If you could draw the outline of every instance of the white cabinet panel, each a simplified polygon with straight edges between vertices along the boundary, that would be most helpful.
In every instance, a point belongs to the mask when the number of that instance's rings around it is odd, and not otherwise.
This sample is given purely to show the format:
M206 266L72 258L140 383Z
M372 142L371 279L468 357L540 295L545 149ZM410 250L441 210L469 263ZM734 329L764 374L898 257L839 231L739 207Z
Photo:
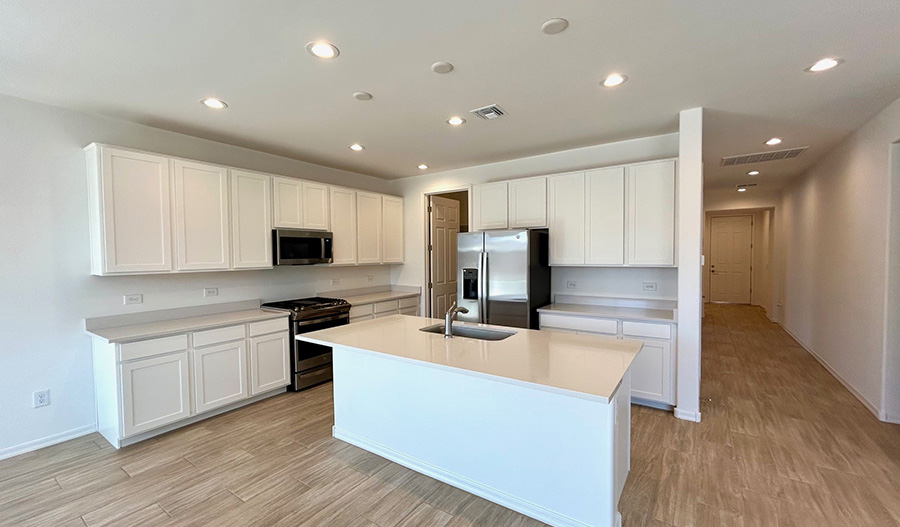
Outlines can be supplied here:
M632 396L647 400L668 404L674 404L671 385L672 371L671 345L669 341L643 340L644 346L631 365L632 377Z
M675 191L675 160L629 166L628 171L628 264L666 266L674 265Z
M193 350L195 403L197 413L201 413L248 397L246 343L245 339L239 341Z
M383 224L382 228L383 236L383 263L403 263L404 259L404 231L403 198L391 196L383 196Z
M508 205L509 209L508 220L509 228L532 228L547 227L547 177L542 177L509 181L508 186Z
M273 177L274 215L273 226L277 228L303 228L303 181L294 179L281 177Z
M551 176L549 180L549 230L550 252L549 257L551 265L579 265L585 263L585 222L584 173L579 173L565 175Z
M250 365L251 395L255 395L285 386L290 383L290 345L289 332L285 331L278 333L252 338L250 342Z
M242 340L246 338L246 324L237 325L201 331L193 332L192 337L192 343L193 347L201 347L237 340Z
M228 269L230 264L229 195L228 175L226 168L186 161L176 160L174 164L176 245L177 251L177 269L182 270L205 270Z
M171 176L169 159L161 156L116 149L100 145L92 145L86 148L89 182L92 259L92 273L98 275L123 273L172 271L170 184Z
M508 186L506 182L500 182L473 186L472 215L473 222L472 231L494 229L504 229L508 227Z
M187 349L187 335L175 335L171 336L122 344L119 345L119 360L126 361L139 359Z
M121 387L122 391L123 437L127 437L186 418L191 415L190 401L188 351L122 364L120 368Z
M304 181L302 185L303 199L302 211L303 221L303 228L313 230L329 230L329 187L323 184Z
M614 336L618 334L618 320L589 317L560 315L547 313L540 313L540 329L563 329L581 332L600 333Z
M382 201L382 195L373 193L357 191L357 262L363 264L382 263L383 255L383 227L382 216L383 212Z
M266 334L288 330L290 322L285 318L249 323L249 333L250 337L253 337Z
M337 265L355 264L357 260L357 192L351 189L330 187L330 200L331 228L333 235L333 263Z
M240 171L232 169L231 176L232 250L233 268L272 268L271 200L271 176Z
M595 265L624 265L625 227L625 167L612 167L612 168L590 171L585 174L585 243L585 263Z

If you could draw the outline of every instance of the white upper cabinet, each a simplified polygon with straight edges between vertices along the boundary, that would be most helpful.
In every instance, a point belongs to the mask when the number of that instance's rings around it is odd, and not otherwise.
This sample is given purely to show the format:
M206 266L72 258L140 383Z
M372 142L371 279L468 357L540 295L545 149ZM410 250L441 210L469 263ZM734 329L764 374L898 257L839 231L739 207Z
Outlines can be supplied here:
M228 269L230 265L229 197L229 190L227 168L181 160L174 160L175 205L175 228L177 263L177 270L207 270Z
M273 226L277 228L303 228L303 183L301 180L279 177L273 177L274 211L274 219Z
M338 265L357 264L357 192L351 189L330 187L330 196L331 229L333 234L333 264Z
M303 202L302 206L303 228L313 230L328 230L330 222L329 211L329 187L323 184L304 181L302 187Z
M500 182L473 186L472 213L473 224L472 231L509 228L508 203L508 182Z
M92 144L86 147L89 185L92 267L92 274L99 275L126 273L166 272L172 270L170 184L170 160L165 157Z
M623 265L625 249L625 167L613 167L604 169L590 171L585 174L585 263L591 265Z
M547 176L508 181L508 228L538 228L547 227Z
M675 160L664 161L628 166L628 240L627 263L631 265L666 266L674 265L675 239L675 210L676 174Z
M232 229L232 262L234 268L272 268L271 201L271 176L235 170L231 170L231 207Z
M577 265L585 263L585 176L582 172L563 175L549 177L549 235L550 249L549 259L551 265Z
M383 263L383 221L382 217L383 211L382 194L357 191L357 263L362 264L370 264Z
M382 232L383 238L383 263L403 263L404 259L404 219L403 208L404 202L403 198L392 196L383 196L383 212L382 216L383 220Z

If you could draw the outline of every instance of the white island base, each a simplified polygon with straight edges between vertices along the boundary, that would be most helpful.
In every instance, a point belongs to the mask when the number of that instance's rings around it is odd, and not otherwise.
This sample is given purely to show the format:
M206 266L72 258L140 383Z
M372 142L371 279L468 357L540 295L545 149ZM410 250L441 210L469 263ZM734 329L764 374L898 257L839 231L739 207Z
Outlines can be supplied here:
M614 527L622 524L616 507L629 470L630 420L630 373L626 371L614 393L606 399L571 391L554 390L497 376L398 358L394 356L333 344L335 437L421 473L551 525L561 527Z

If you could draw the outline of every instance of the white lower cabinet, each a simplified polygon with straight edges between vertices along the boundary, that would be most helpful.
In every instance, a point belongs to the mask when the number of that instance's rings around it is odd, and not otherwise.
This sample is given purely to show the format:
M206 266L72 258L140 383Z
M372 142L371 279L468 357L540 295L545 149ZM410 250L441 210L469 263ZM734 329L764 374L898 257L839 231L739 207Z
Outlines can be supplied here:
M121 381L123 416L122 436L127 437L181 420L191 415L188 351L121 364Z
M255 395L285 386L290 383L290 341L289 332L285 331L274 334L250 338L250 394Z
M350 324L357 322L390 316L398 314L418 316L419 310L419 296L408 297L397 300L388 300L364 304L354 304L350 311Z
M637 339L642 341L644 345L641 351L634 361L632 367L632 397L669 404L673 403L671 384L672 377L671 368L672 364L671 355L672 346L669 341L643 339Z
M246 398L249 394L247 378L247 349L245 340L237 341L193 350L193 370L196 413L202 413L237 401Z

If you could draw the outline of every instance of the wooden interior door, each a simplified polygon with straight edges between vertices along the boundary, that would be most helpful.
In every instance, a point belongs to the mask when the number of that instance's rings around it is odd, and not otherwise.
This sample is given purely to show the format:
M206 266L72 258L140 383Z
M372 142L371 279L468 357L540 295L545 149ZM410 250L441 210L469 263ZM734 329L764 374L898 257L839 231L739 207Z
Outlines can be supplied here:
M735 216L731 217L711 217L710 233L710 294L712 302L742 303L747 304L751 303L752 216Z
M429 208L430 227L429 246L431 287L430 292L430 301L431 317L443 317L450 305L457 301L457 238L459 231L459 223L460 205L458 201L438 196L431 196Z

